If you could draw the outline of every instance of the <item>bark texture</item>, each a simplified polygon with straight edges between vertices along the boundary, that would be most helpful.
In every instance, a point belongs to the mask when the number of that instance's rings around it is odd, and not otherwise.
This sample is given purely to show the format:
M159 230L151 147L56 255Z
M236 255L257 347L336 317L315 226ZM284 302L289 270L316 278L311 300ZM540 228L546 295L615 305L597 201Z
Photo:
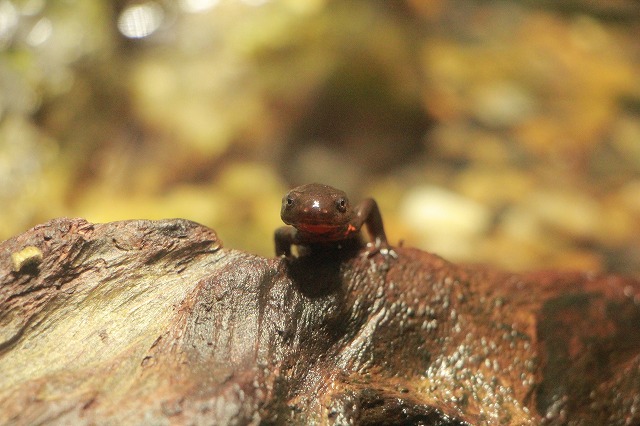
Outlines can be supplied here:
M398 259L368 256L352 247L293 260L267 259L223 248L212 230L187 220L139 221L93 224L80 219L56 219L0 244L0 424L431 424L435 425L498 424L640 424L640 282L630 278L554 272L511 274L480 267L457 266L431 254L408 248L397 248Z

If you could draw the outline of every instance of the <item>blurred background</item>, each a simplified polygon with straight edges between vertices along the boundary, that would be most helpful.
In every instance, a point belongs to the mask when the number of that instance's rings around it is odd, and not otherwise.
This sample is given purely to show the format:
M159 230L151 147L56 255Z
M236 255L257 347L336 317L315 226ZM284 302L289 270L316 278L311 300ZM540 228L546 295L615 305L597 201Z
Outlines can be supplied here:
M0 239L6 239L50 218L61 216L84 217L93 222L140 218L187 218L215 228L226 246L272 257L274 229L280 225L280 199L289 187L319 181L346 190L353 202L370 195L380 203L390 242L420 247L455 261L493 264L515 270L554 268L617 272L640 277L640 2L636 0L407 0L401 1L301 0L150 0L144 1L0 0Z

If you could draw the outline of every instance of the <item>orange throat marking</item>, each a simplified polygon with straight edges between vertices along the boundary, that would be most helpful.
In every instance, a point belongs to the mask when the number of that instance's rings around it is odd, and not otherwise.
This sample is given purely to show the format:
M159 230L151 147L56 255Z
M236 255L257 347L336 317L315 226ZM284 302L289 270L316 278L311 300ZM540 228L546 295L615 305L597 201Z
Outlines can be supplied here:
M338 231L341 227L340 226L321 224L301 224L296 227L300 230L307 233L316 234L325 234L334 233Z

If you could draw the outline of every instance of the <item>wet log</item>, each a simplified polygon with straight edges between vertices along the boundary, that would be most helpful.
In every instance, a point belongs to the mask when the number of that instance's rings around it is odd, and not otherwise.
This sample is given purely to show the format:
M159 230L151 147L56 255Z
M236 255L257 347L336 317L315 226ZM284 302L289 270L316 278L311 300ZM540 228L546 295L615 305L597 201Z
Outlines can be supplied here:
M371 256L353 246L292 260L268 259L222 247L214 231L187 220L138 221L92 224L80 219L56 219L0 244L0 424L432 424L436 425L501 424L640 424L640 282L631 278L581 273L541 272L516 275L487 268L455 265L435 255L409 248L396 248L397 257Z

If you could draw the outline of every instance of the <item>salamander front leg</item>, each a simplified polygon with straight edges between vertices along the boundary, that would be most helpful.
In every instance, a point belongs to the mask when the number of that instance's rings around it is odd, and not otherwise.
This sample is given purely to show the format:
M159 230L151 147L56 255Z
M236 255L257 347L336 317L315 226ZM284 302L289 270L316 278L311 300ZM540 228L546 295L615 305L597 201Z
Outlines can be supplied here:
M387 240L380 211L375 200L369 198L360 203L356 209L356 227L360 227L364 224L373 243L368 244L371 248L368 254L369 257L379 253L386 257L389 256L396 258L396 253L390 247Z
M276 256L282 256L291 257L291 245L296 243L297 230L294 228L289 226L285 226L277 229L274 236L275 240L275 246Z

